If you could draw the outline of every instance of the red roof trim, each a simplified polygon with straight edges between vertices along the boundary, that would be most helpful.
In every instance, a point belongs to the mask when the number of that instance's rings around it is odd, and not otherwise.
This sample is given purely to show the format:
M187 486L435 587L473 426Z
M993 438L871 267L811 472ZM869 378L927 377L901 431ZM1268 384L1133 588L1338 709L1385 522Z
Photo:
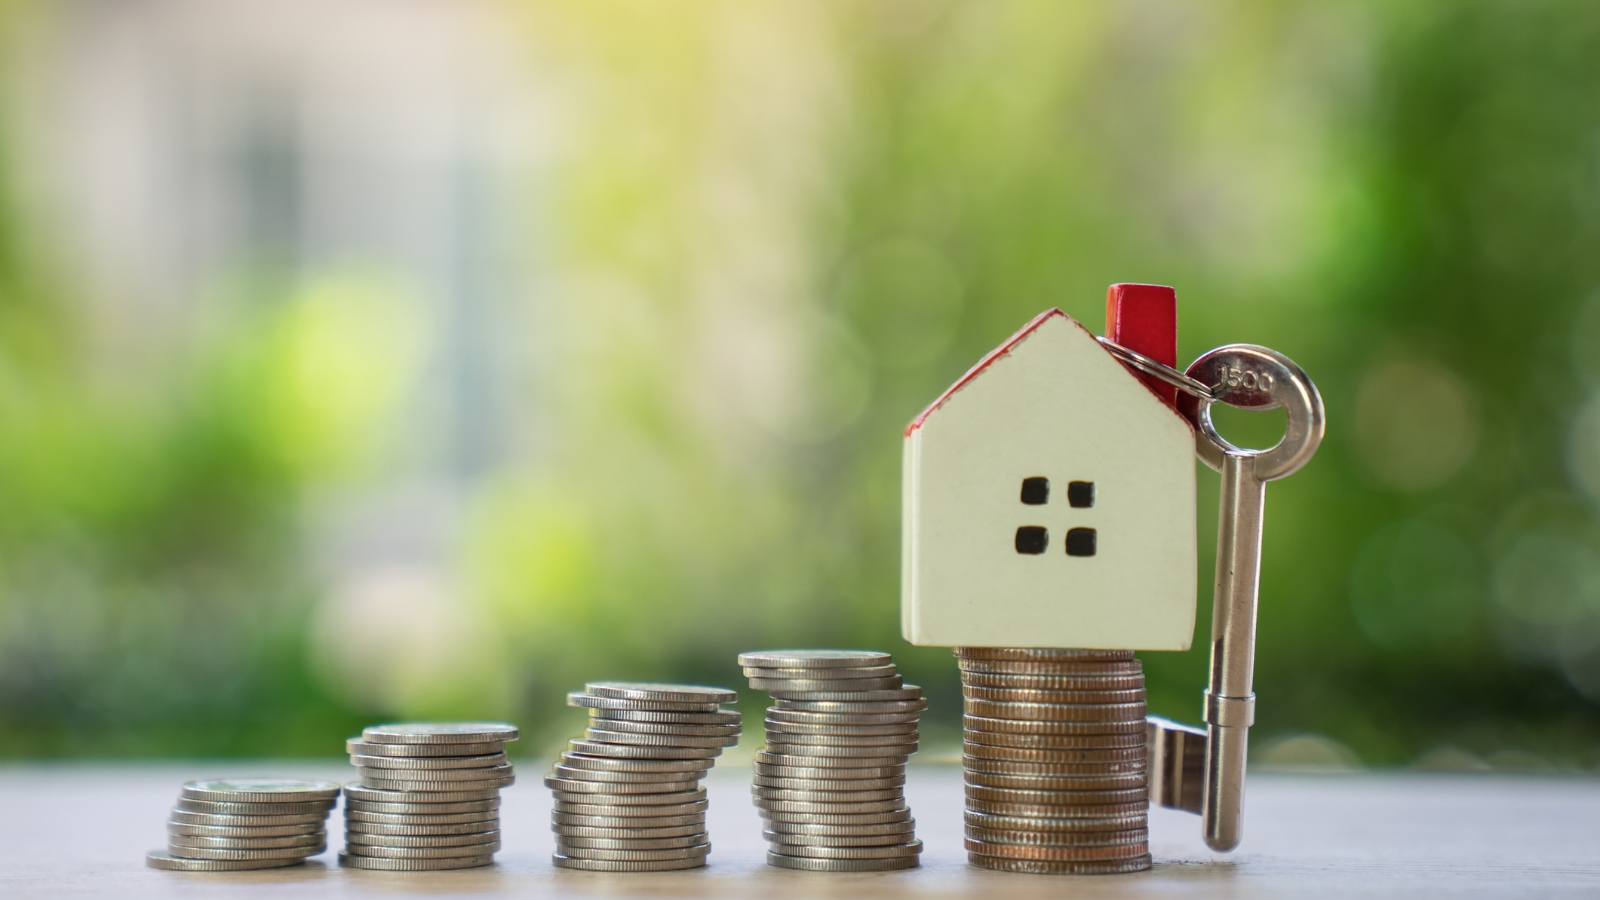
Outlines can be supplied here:
M1040 314L998 347L985 356L912 421L905 429L904 435L908 437L921 426L929 416L952 396L998 359L1010 353L1013 348L1051 317L1058 316L1071 320L1058 308L1051 308Z

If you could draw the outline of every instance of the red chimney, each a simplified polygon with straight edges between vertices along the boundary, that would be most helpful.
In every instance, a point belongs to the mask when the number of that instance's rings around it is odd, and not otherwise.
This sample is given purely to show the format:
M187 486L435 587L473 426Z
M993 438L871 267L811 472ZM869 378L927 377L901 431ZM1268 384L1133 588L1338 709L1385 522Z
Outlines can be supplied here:
M1170 366L1177 367L1177 318L1175 290L1171 287L1151 284L1119 283L1108 287L1105 333L1109 340ZM1137 376L1169 405L1175 407L1176 387L1129 368Z

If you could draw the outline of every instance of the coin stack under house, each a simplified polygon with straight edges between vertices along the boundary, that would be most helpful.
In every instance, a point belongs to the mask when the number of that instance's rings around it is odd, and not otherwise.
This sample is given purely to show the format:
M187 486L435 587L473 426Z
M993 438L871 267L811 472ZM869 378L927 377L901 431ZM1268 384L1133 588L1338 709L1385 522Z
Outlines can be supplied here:
M504 723L414 723L371 726L345 745L361 779L345 787L346 845L339 862L349 868L394 871L461 869L489 865L500 848L499 791L514 782L514 771L504 751L505 743L518 739L518 729Z
M769 866L816 871L876 871L916 867L922 847L914 832L915 823L904 799L905 763L917 748L919 716L927 704L918 686L904 685L889 655L873 651L835 650L785 650L745 653L738 657L752 688L768 691L775 702L766 712L766 746L757 754L752 791L755 804L766 821Z
M739 742L740 713L719 707L738 698L732 690L709 686L620 682L594 682L568 696L569 705L590 709L590 722L583 739L572 739L545 782L554 794L552 825L557 848L552 860L557 867L604 872L650 872L704 867L710 848L705 822L707 792L699 783L724 748Z
M298 864L326 849L325 821L341 790L338 784L328 782L251 778L192 782L185 784L167 822L168 852L152 851L146 856L148 866L177 871L232 871L284 867Z
M1044 874L1107 874L1143 871L1152 865L1148 850L1144 681L1141 664L1131 652L1045 649L956 648L964 696L965 843L972 865L1012 872Z

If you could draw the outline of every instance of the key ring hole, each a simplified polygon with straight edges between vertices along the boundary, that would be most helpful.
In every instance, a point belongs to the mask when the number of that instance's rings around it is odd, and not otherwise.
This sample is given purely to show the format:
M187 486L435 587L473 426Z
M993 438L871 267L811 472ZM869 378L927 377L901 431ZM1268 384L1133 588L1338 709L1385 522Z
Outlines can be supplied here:
M1218 433L1234 447L1250 449L1268 449L1277 445L1287 433L1287 411L1281 407L1264 410L1254 410L1238 408L1225 403L1213 403L1209 405L1210 418Z

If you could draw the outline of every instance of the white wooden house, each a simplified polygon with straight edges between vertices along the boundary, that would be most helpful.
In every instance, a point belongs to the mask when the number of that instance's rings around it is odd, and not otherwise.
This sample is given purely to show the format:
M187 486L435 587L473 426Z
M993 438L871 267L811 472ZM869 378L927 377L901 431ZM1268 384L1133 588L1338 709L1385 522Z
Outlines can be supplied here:
M1193 431L1173 407L1108 353L1082 325L1056 308L1040 315L976 365L907 427L904 440L902 622L904 637L915 645L1184 650L1192 643L1196 599L1195 465Z

